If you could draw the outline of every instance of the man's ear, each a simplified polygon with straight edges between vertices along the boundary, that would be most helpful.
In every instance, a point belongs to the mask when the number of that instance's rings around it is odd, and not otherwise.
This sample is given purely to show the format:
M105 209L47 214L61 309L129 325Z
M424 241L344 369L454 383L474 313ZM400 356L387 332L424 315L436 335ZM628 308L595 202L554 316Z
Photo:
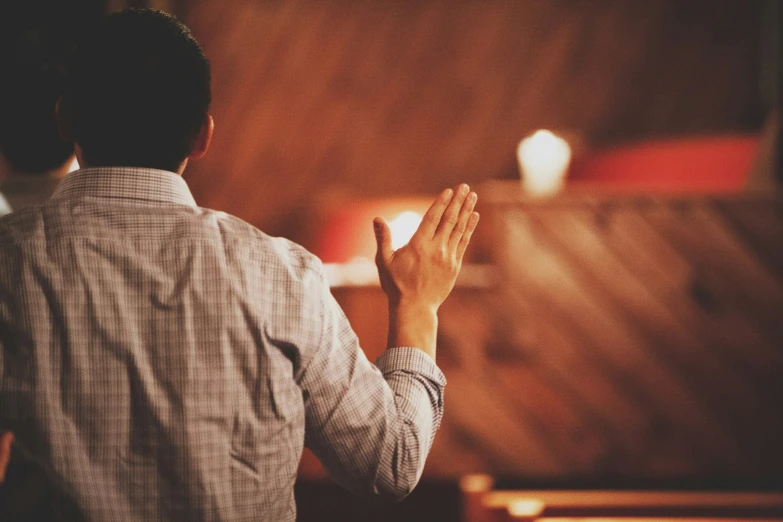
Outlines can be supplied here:
M66 102L65 104L61 95L57 101L55 107L55 113L58 130L61 140L68 142L73 142L73 135L69 111Z
M205 155L210 145L214 130L214 122L213 117L209 114L207 114L204 119L194 142L192 150L188 157L190 159L200 159Z

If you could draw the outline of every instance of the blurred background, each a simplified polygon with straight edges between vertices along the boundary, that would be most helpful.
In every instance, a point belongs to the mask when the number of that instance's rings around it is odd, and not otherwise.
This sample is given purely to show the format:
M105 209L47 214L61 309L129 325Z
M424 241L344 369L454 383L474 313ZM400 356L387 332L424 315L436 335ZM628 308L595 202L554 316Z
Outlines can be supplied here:
M783 517L783 225L779 120L781 96L781 2L772 0L112 0L7 1L3 9L3 67L43 46L35 35L54 34L45 45L67 47L78 30L93 17L127 7L153 7L174 13L190 27L212 63L215 133L210 153L184 173L199 205L231 213L270 233L298 241L323 258L336 295L372 360L385 348L386 306L370 260L374 253L371 218L383 214L402 243L431 199L440 189L467 181L479 194L482 219L457 288L441 309L438 362L447 376L446 413L418 490L392 508L354 499L331 484L313 455L304 454L297 494L301 520L501 520L559 513L550 491L581 490L588 500L596 491L712 491L705 514L738 520ZM533 491L549 501L515 513L507 504L533 497L480 497L496 491ZM702 511L655 511L663 496L640 500L643 515L678 516ZM732 494L761 494L734 506Z

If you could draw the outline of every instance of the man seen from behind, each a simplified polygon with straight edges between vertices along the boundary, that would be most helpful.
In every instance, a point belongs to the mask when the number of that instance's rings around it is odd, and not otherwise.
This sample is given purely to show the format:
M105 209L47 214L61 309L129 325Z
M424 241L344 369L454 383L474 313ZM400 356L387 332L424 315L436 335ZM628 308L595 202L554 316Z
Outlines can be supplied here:
M397 500L416 486L443 412L444 376L435 364L437 310L452 288L479 215L473 211L477 196L464 185L439 194L410 243L394 252L387 223L375 219L380 279L389 301L389 350L373 364L367 360L350 325L329 291L320 261L297 244L267 235L233 216L197 207L181 175L189 162L206 154L214 128L210 110L210 74L207 60L190 32L172 17L152 10L128 10L110 16L83 41L74 59L57 113L62 134L74 143L81 169L66 176L48 203L0 217L0 430L12 431L17 449L39 464L83 520L292 521L296 518L293 488L303 447L311 448L336 482L358 495Z

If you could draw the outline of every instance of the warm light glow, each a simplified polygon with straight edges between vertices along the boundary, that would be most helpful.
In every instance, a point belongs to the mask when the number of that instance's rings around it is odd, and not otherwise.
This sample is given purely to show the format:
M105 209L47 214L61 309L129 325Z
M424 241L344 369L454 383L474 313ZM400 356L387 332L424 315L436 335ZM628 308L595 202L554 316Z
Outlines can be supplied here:
M510 503L507 509L509 514L513 517L533 517L538 515L544 510L544 504L542 501L534 499L525 499L521 500L516 500Z
M471 474L461 477L459 483L461 490L466 493L476 493L488 491L492 488L494 481L491 476L484 474L479 474Z
M363 256L357 256L352 258L346 263L323 263L324 271L326 279L330 287L351 286L364 286L377 285L379 282L376 266L372 259L367 258Z
M523 186L527 192L533 195L552 195L562 187L567 169L571 158L571 150L569 145L565 140L546 130L538 130L532 135L522 140L517 149L517 155L522 175Z
M409 211L400 213L390 224L392 238L392 246L395 250L407 244L418 228L422 220L422 216L415 212Z
M80 166L76 157L74 156L68 168L68 173L70 173L80 168Z

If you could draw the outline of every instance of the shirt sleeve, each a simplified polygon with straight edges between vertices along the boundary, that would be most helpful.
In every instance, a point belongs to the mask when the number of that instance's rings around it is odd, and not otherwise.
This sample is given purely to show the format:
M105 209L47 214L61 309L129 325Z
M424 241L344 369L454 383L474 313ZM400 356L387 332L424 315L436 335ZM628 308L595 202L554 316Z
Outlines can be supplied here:
M320 291L323 311L320 340L300 377L306 412L306 444L319 458L329 474L335 481L356 494L398 500L409 494L420 480L426 458L443 415L443 393L446 381L441 371L429 356L417 348L407 347L392 348L377 360L377 367L368 361L346 317L321 276Z

